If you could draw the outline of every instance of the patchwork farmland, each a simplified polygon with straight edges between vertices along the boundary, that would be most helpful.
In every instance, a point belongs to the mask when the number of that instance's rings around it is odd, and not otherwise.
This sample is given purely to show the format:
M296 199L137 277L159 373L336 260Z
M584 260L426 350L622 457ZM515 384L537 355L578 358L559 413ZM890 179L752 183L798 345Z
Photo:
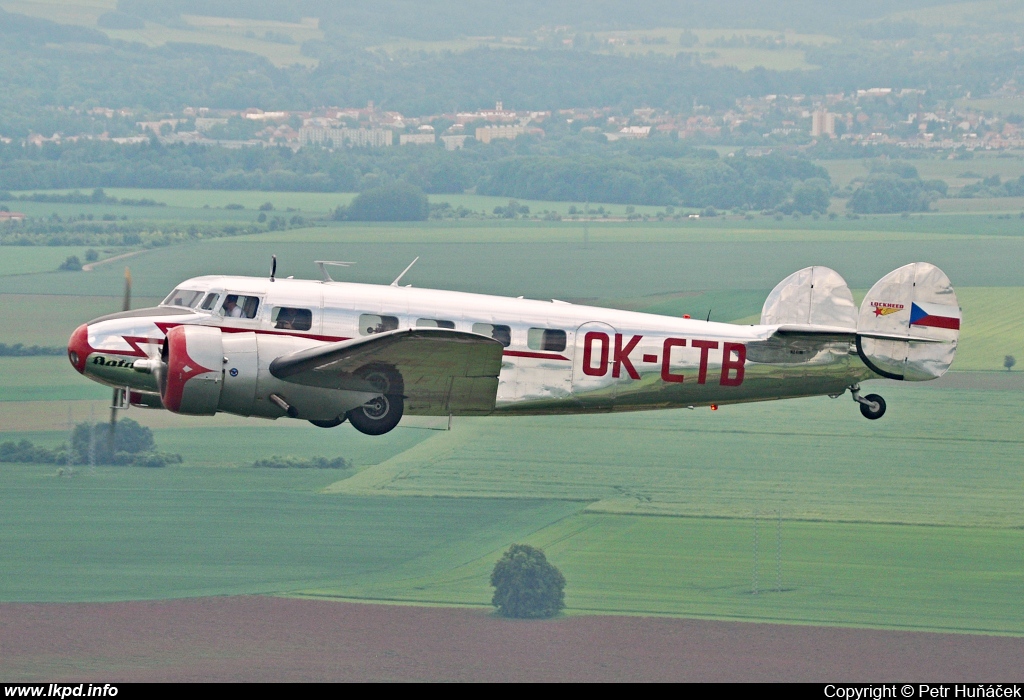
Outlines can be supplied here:
M643 615L1024 636L1019 602L1024 579L1020 416L1024 411L1019 372L1002 367L1006 354L1023 359L1024 239L1017 221L967 213L829 221L588 222L389 225L332 224L157 248L83 272L56 272L59 262L84 248L5 248L0 270L1 343L60 347L77 324L119 307L124 265L132 267L136 305L153 304L184 277L207 273L265 274L275 253L283 275L314 276L313 259L356 260L346 279L387 283L417 254L422 258L406 279L416 286L583 301L590 304L753 323L767 292L785 275L807 264L826 264L840 271L859 295L888 270L915 259L935 262L951 276L964 309L962 344L952 375L928 386L878 382L891 412L877 424L862 420L848 396L689 411L585 417L456 420L452 428L421 420L381 438L362 437L346 425L328 432L303 424L219 416L208 421L134 409L127 416L153 428L159 449L181 454L184 462L162 468L80 467L57 477L55 465L0 463L4 507L0 512L0 603L109 602L249 594L489 608L488 571L512 541L540 545L567 576L567 615ZM27 439L50 448L67 441L71 423L106 419L107 391L80 378L62 356L0 357L0 441ZM173 201L157 215L217 219L226 203L242 202L250 219L261 201L323 215L341 202L335 195L199 192ZM257 469L251 464L267 455L345 457L353 463L348 470ZM100 250L101 260L133 249L113 247Z

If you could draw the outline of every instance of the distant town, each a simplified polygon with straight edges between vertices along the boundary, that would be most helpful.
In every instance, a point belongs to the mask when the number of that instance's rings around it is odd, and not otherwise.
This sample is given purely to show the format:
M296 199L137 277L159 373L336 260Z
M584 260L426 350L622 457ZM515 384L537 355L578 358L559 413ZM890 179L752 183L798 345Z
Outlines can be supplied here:
M85 139L127 144L147 142L154 138L165 144L192 144L238 148L255 146L300 149L307 146L365 148L432 146L456 151L472 140L483 143L526 136L544 138L551 128L603 136L607 141L668 137L700 144L746 145L748 155L762 155L773 151L796 152L826 141L859 146L880 145L909 149L930 149L956 151L999 150L1024 147L1024 125L1019 117L1000 117L978 110L954 106L908 109L907 105L924 101L925 90L872 87L849 93L821 95L769 95L739 99L730 109L716 110L696 104L687 115L651 108L637 108L625 113L621 108L561 109L554 111L526 111L496 103L493 109L415 116L381 109L370 103L362 107L328 107L311 111L265 111L256 107L238 111L200 107L136 121L134 133L112 136L109 132L81 134L33 133L21 141L26 144L65 143ZM101 119L128 121L136 116L133 110L99 107L86 110L65 109Z

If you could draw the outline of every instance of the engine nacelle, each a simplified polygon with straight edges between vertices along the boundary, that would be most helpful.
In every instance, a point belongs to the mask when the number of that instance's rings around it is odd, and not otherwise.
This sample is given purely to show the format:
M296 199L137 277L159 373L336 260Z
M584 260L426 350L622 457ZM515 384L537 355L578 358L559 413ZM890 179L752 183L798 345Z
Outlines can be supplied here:
M224 357L222 335L219 328L191 325L181 325L169 330L162 349L162 370L159 383L161 400L165 408L173 412L188 415L214 415L219 408L224 369Z
M220 412L268 418L290 417L310 420L331 421L375 397L373 393L306 386L278 380L269 371L269 363L276 357L309 347L310 340L288 336L260 335L254 332L223 332L220 328L196 325L182 325L169 329L162 348L160 361L137 361L138 371L151 371L159 374L160 398L164 407L173 412L188 415L211 415Z

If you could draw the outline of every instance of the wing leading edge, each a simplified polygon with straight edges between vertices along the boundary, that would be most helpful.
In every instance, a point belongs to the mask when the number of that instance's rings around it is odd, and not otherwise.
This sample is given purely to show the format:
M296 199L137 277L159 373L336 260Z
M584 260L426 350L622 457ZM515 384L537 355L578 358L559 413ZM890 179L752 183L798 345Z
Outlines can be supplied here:
M374 387L359 375L369 368L386 366L401 374L406 413L416 415L475 415L491 413L494 408L502 359L503 346L496 340L473 333L438 328L416 328L391 331L290 353L274 359L269 368L271 374L281 380L302 385L341 390L374 391Z

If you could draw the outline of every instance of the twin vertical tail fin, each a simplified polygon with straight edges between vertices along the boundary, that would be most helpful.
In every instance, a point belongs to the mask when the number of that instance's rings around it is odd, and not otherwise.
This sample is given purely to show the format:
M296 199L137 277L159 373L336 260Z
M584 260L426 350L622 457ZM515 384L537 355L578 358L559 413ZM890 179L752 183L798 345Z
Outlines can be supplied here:
M955 356L962 316L960 307L949 279L938 267L925 262L917 262L898 268L881 279L870 289L861 305L857 325L857 348L861 358L871 370L883 377L912 381L924 381L940 377L949 369Z
M797 334L854 336L857 352L866 366L881 377L912 381L924 381L940 377L950 368L956 351L961 319L961 311L949 279L939 268L928 263L918 262L898 268L878 281L867 294L858 311L849 288L839 273L826 267L812 266L795 272L777 285L769 295L762 310L761 324L779 326L780 333Z

